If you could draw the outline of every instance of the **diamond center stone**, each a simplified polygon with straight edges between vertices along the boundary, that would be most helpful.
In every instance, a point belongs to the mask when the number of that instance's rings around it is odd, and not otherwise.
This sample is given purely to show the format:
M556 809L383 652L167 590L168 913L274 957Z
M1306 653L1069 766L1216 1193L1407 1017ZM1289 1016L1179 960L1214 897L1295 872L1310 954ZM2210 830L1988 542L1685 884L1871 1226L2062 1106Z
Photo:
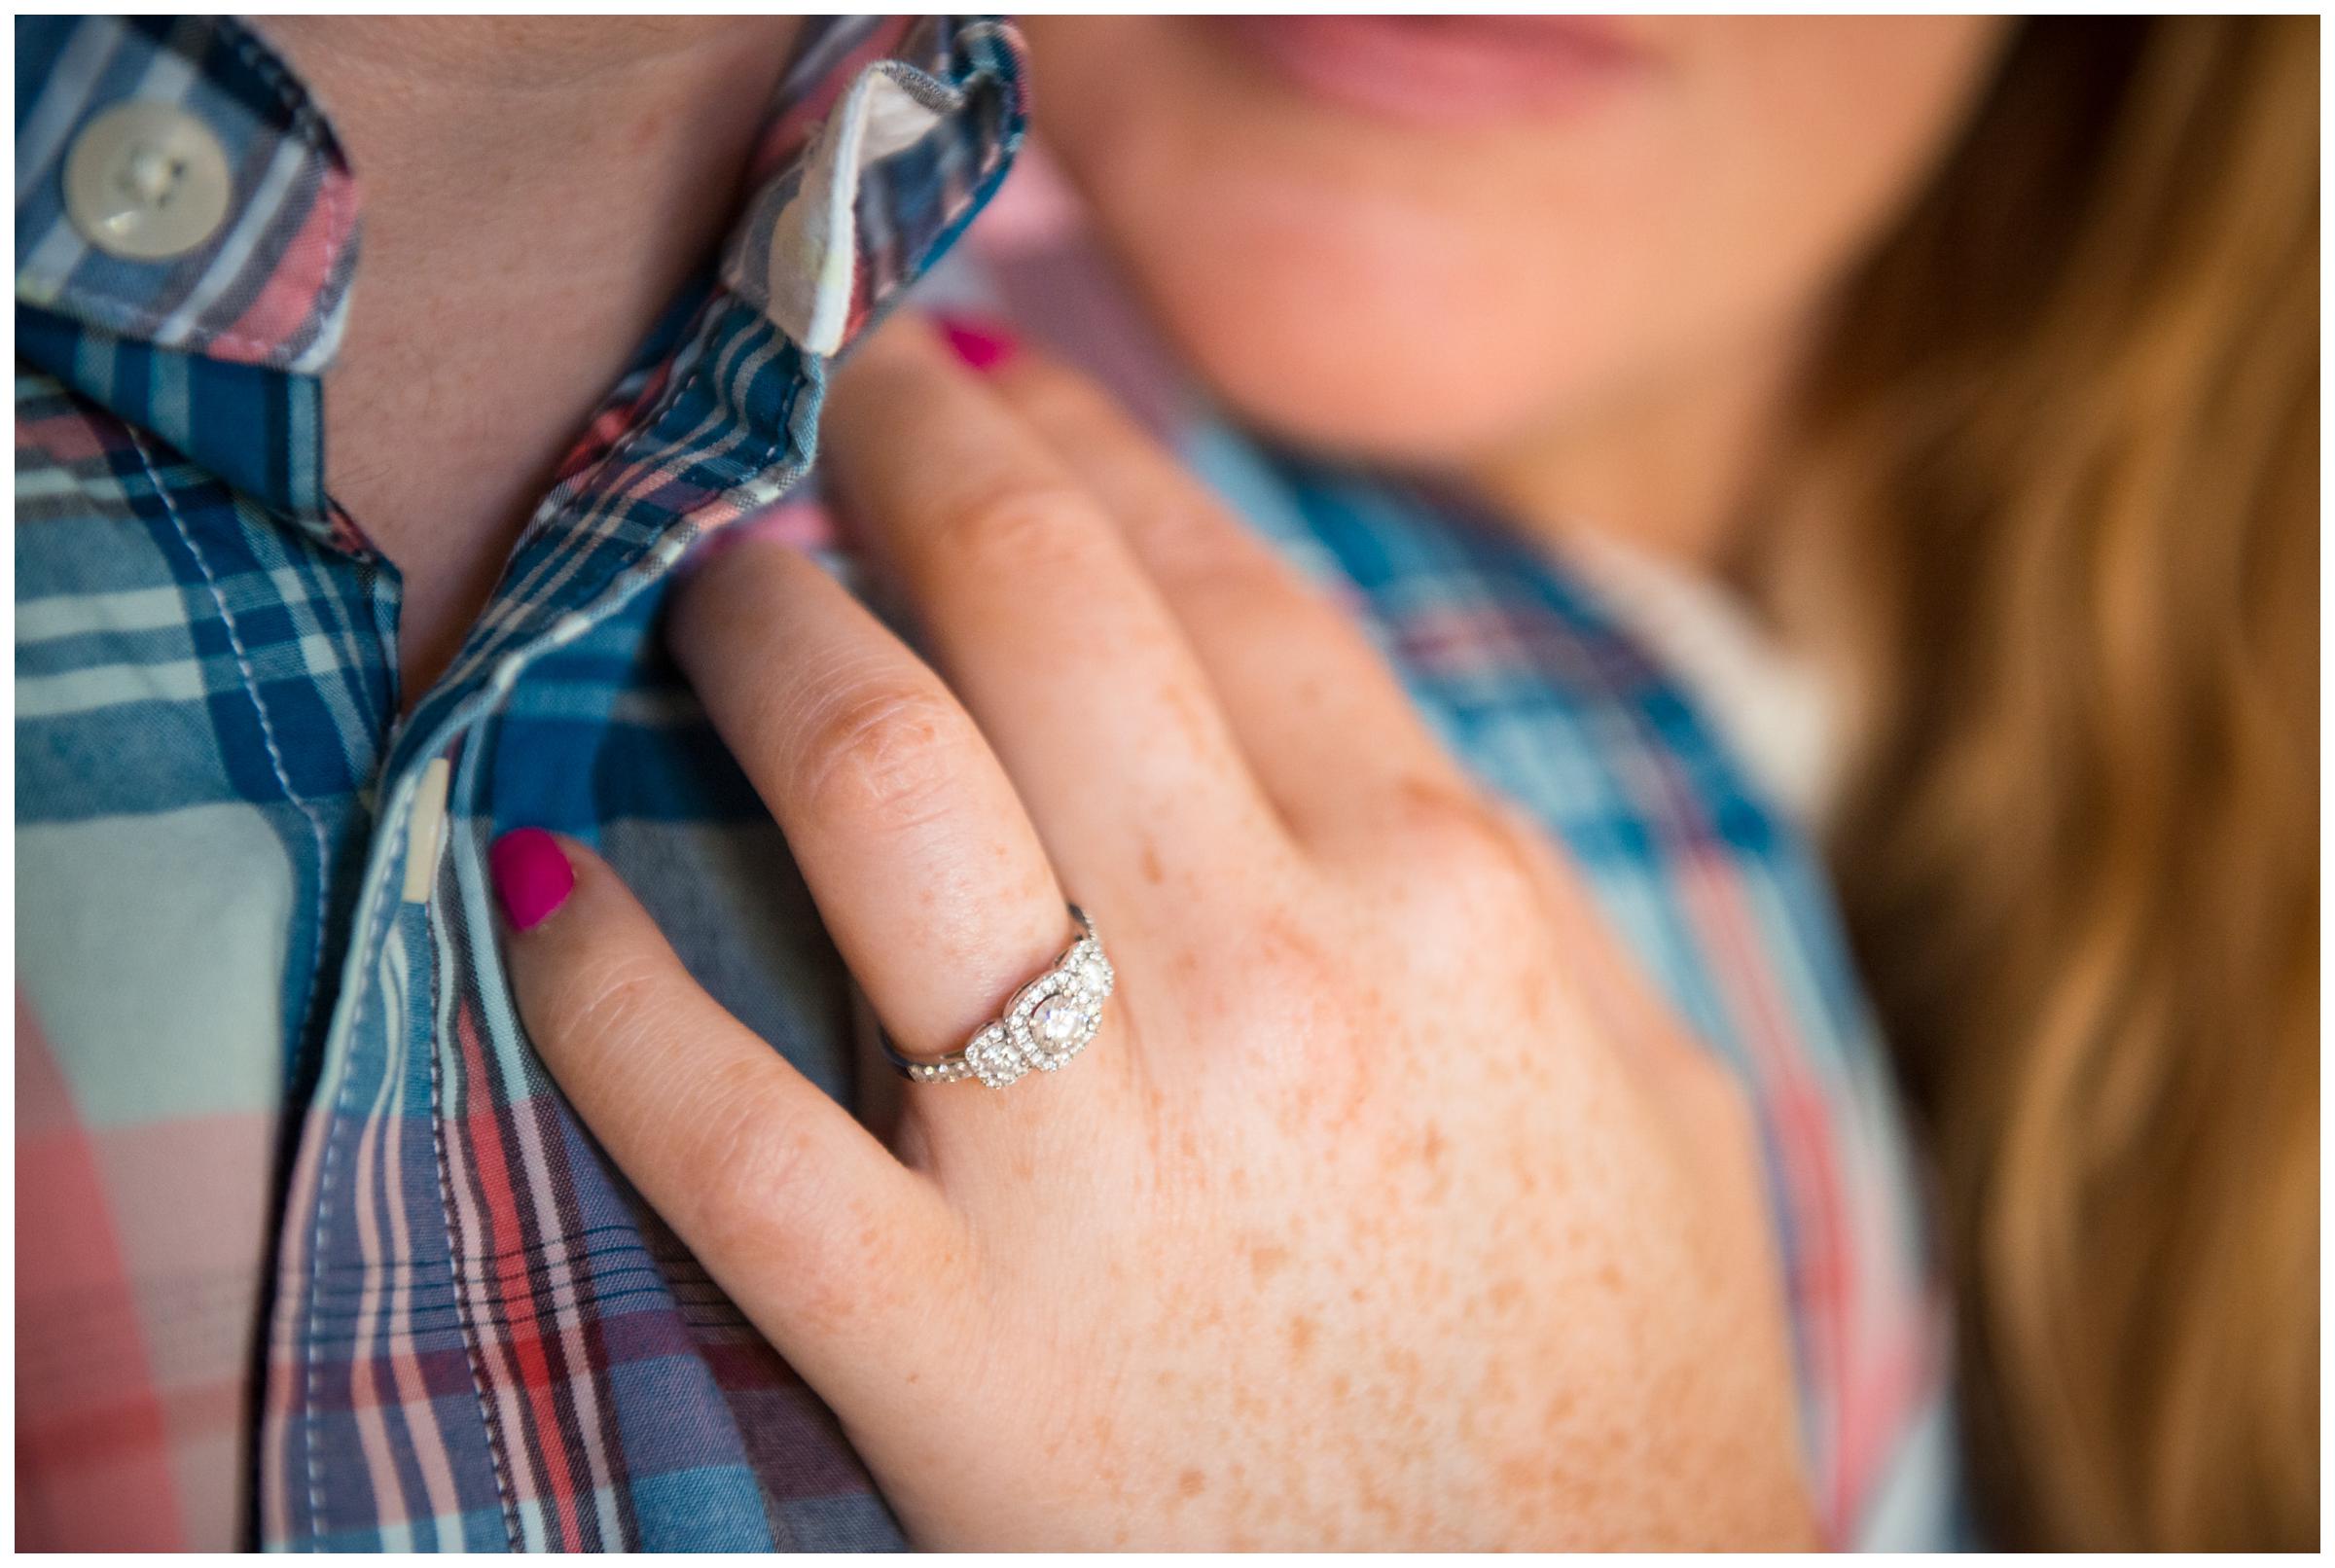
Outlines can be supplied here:
M1040 1003L1031 1016L1031 1028L1038 1038L1051 1047L1060 1047L1067 1044L1076 1038L1084 1024L1083 1010L1067 999L1059 996L1047 998Z

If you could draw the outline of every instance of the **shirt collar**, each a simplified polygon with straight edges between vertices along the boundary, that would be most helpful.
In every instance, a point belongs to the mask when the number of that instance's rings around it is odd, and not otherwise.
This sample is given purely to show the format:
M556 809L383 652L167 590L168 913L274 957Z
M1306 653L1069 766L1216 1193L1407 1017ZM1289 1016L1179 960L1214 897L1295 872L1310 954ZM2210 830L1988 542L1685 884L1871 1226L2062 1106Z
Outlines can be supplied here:
M339 347L361 245L359 187L326 115L288 67L252 29L221 18L18 18L18 272L20 352L101 404L155 432L196 461L341 544L348 536L333 524L314 454L257 451L253 427L265 417L316 445L320 410L314 384ZM1011 26L989 18L824 18L808 22L763 128L755 189L724 252L720 283L798 347L822 360L840 352L890 298L944 250L980 202L946 197L991 189L1024 127L1020 43ZM68 165L104 117L129 103L159 105L193 122L222 152L230 183L225 215L200 242L177 255L140 260L91 243L68 202ZM154 355L179 362L168 375L148 372ZM190 388L174 398L145 396L156 385Z
M217 18L18 18L17 140L17 299L115 338L228 362L313 374L330 361L340 341L359 248L356 189L339 141L307 91L253 33L232 19ZM92 126L131 103L160 106L177 115L218 148L230 185L224 216L203 239L178 254L146 259L115 253L91 241L69 202L67 173L77 152L93 148Z
M607 399L517 544L495 594L445 677L416 706L393 746L388 772L403 778L489 711L534 659L582 635L665 574L698 536L771 503L808 472L828 363L948 247L1001 183L1026 129L1022 46L1012 26L991 18L929 18L821 23L804 39L758 151L758 178L709 291ZM329 125L257 35L231 22L19 18L18 150L18 352L232 483L275 505L289 522L335 549L359 548L322 493L319 376L337 342L358 244L355 188ZM215 238L174 261L132 262L102 252L75 229L61 191L76 140L110 107L147 96L198 118L233 155L233 198Z

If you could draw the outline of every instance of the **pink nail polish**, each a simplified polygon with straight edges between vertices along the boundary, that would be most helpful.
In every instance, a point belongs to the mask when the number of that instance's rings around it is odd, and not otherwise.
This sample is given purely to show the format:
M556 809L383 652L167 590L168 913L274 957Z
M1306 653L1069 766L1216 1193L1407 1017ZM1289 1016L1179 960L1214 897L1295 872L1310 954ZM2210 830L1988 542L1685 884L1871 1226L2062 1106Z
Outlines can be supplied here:
M554 836L538 828L522 828L503 835L489 847L489 872L507 919L516 931L523 933L539 925L562 906L575 885L574 871Z
M977 373L988 374L1011 358L1018 348L1017 339L1002 325L961 316L938 315L935 320L946 341L964 363Z

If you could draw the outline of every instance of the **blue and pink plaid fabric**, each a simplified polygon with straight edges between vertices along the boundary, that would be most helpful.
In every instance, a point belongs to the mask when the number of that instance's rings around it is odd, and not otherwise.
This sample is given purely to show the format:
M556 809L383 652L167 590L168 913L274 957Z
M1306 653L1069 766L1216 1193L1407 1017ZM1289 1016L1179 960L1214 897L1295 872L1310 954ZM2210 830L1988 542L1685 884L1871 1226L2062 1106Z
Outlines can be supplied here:
M826 362L945 250L1001 182L1024 130L1024 65L1012 28L989 20L859 21L814 29L772 114L755 193L717 272L674 308L567 461L453 669L398 722L395 576L325 493L318 374L331 360L359 249L356 190L327 122L259 36L224 20L44 18L18 21L18 1417L19 1546L453 1549L885 1548L899 1531L832 1419L601 1158L533 1058L504 984L484 865L495 826L532 822L586 837L625 873L712 992L837 1095L852 1094L849 987L773 827L663 652L654 626L669 568L701 533L772 505L810 465ZM1192 436L1192 458L1264 530L1345 588L1459 752L1569 843L1654 977L1750 1085L1762 1112L1795 1312L1811 1469L1837 1540L1939 1542L1951 1497L1939 1318L1887 1079L1807 847L1754 798L1676 688L1569 575L1448 499L1307 466L1215 429ZM80 125L126 97L166 98L203 119L230 153L236 200L214 241L170 263L122 262L84 245L61 211L57 169ZM883 97L880 138L848 124Z

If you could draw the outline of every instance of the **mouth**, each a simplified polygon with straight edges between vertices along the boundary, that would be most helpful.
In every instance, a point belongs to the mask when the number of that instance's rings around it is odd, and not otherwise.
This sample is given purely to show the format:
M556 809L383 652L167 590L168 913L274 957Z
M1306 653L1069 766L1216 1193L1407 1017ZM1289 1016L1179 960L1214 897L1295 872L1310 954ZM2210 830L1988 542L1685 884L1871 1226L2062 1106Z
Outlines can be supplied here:
M1611 18L1593 17L1286 16L1223 18L1212 25L1300 91L1363 114L1420 126L1460 128L1512 119L1563 117L1651 72L1654 61Z

